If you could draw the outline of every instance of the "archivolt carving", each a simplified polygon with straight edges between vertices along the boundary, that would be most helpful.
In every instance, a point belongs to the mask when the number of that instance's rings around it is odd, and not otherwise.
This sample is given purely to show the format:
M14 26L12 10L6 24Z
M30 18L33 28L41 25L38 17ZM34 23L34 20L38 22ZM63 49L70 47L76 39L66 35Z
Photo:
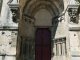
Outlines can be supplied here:
M75 22L76 22L76 18L79 6L79 4L69 4L68 7L68 13L70 17L70 21Z
M55 14L57 14L58 15L59 14L58 8L55 6L55 4L50 1L42 1L42 0L41 1L36 1L36 0L31 1L24 7L24 9L23 9L24 13L29 14L31 15L32 12L34 12L34 11L37 8L40 9L40 7L38 6L43 5L43 6L41 6L42 9L44 5L46 9L51 11L51 10L55 12ZM36 3L36 4L35 4ZM38 7L39 7L39 8ZM51 12L52 13L52 12Z
M44 5L39 5L37 9L37 7L35 8L34 9L34 10L29 13L33 16L34 16L38 10L42 9L46 9L47 10L51 13L52 17L53 15L57 15L56 14L52 8L49 8L51 7L46 5L42 4Z
M28 15L24 14L23 15L23 20L25 20L25 22L32 23L36 22L35 21L35 18L32 17Z

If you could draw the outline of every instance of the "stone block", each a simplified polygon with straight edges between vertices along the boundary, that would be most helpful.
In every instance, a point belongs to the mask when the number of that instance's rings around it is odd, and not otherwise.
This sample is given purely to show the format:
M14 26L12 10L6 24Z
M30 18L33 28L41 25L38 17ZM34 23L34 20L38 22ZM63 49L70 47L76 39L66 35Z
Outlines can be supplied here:
M16 60L16 57L14 56L5 56L5 59L3 60Z
M80 55L80 51L71 51L71 56L75 57L79 57Z
M76 50L76 51L80 49L79 43L80 45L79 41L79 37L78 32L74 31L69 31L70 42L71 50Z
M80 57L71 57L71 60L80 60Z
M2 56L0 56L0 60L2 60Z

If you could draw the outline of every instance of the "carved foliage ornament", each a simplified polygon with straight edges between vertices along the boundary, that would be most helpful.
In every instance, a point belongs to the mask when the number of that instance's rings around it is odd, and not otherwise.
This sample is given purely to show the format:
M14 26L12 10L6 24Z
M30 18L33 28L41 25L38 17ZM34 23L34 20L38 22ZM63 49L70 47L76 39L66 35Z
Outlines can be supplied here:
M8 4L10 9L11 9L13 22L18 22L19 16L18 9L19 11L19 3L14 4L10 3L14 0L10 0L7 4Z
M68 7L68 13L70 17L70 21L75 22L76 21L77 11L78 13L79 4L69 4Z
M29 23L33 23L34 25L35 19L35 18L25 14L23 14L23 20L25 20L25 22Z
M72 21L75 21L76 19L77 9L76 9L72 8L74 9L69 9L68 13L70 17L71 22Z

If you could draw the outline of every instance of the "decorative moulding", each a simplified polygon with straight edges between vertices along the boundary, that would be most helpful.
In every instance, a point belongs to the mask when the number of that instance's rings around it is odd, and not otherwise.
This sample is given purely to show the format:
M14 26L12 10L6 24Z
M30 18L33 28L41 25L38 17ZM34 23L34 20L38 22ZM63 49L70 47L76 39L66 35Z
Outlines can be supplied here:
M71 27L70 26L69 31L80 31L80 27Z
M12 16L13 22L18 22L19 16L19 3L13 4L11 3L13 1L11 0L11 2L9 1L8 4L10 9L12 13Z
M70 21L71 21L75 22L76 20L76 15L78 11L79 6L80 4L69 4L68 7L67 11L68 9L68 13L70 17Z
M32 23L34 24L35 20L35 18L26 14L23 14L23 20L25 20L25 22Z

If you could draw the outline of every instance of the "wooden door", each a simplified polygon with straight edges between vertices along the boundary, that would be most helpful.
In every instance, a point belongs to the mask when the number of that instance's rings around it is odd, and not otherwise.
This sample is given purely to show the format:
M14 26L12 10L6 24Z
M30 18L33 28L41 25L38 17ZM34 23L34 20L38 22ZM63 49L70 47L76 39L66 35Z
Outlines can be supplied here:
M36 33L36 40L35 53L35 60L50 60L51 58L51 51L50 53L51 49L50 46L51 44L50 39L51 41L51 37L50 32L47 28L39 28Z

